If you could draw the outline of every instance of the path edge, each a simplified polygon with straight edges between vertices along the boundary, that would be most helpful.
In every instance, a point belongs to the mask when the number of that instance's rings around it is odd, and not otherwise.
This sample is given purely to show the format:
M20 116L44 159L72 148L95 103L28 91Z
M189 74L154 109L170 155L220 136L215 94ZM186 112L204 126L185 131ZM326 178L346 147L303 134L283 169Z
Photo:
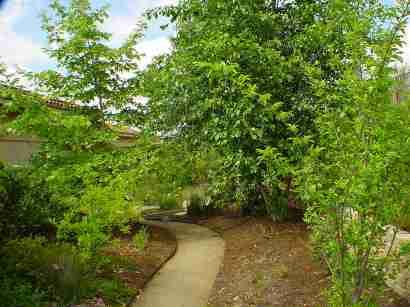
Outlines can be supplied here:
M165 227L161 224L145 220L140 221L140 225L152 226L160 228L164 230L170 234L176 243L172 253L156 268L153 272L144 282L142 288L142 293L143 293L147 285L154 277L163 267L170 260L174 257L178 250L178 241L175 233L166 227ZM126 305L126 307L132 307L135 302L137 301L138 297L141 293L138 293L136 296L132 297Z

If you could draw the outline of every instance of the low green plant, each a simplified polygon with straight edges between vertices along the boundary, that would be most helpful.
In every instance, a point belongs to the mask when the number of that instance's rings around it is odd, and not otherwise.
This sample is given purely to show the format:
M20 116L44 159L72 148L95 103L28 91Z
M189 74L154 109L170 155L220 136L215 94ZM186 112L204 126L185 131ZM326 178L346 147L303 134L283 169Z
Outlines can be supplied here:
M88 278L90 278L90 274L88 270L87 263L75 249L68 245L63 245L52 248L47 248L44 257L44 275L47 276L48 281L52 286L53 296L60 298L63 302L70 303L78 302L87 292L87 288Z
M98 278L93 281L90 281L90 285L91 293L96 293L103 298L104 302L110 306L125 306L129 303L131 298L135 297L137 293L136 290L126 286L124 283L116 279L111 280Z
M166 194L160 198L159 205L161 209L167 210L171 209L175 209L179 207L179 202L176 196L172 194Z
M207 192L205 187L203 186L192 186L185 188L182 193L182 197L184 201L187 205L187 210L189 215L197 216L205 214L208 203Z
M9 274L5 274L0 269L0 301L2 306L23 307L37 307L44 306L46 303L47 296L45 292L38 289L35 289L31 283L14 275Z
M147 227L144 226L133 236L132 241L135 247L139 250L144 250L149 239L149 232L147 228Z
M7 302L7 306L19 307L44 306L44 304L53 302L64 305L77 304L89 298L99 296L103 297L105 301L113 306L121 306L129 301L136 293L117 278L114 273L119 267L131 270L136 270L135 263L131 260L120 257L109 256L99 253L90 258L83 256L79 249L69 244L59 244L51 243L42 237L11 240L0 250L0 285L2 289L0 295L1 303ZM109 277L98 276L97 271L104 271ZM147 232L140 236L147 237Z
M267 200L265 207L266 213L275 221L283 221L286 217L287 219L289 211L288 202L288 194L284 193L283 191L279 189L275 189L275 193L273 192L272 191L272 195L276 195L275 197L271 197L269 203Z
M49 217L58 216L58 211L51 200L43 177L39 176L34 179L32 177L32 169L28 167L16 167L0 165L0 241L12 239L18 235L26 235L44 230L50 224Z
M126 257L118 255L107 254L106 252L101 252L93 258L94 263L93 266L98 271L104 272L104 274L113 275L116 271L121 270L134 271L138 271L139 265L134 259L130 257ZM115 250L119 249L114 246L110 246L108 251Z
M51 299L67 303L76 303L86 293L87 285L87 276L89 276L89 269L88 264L75 247L69 244L54 244L48 243L46 239L41 237L34 238L25 238L13 240L7 243L1 251L2 261L2 269L5 273L19 276L24 279L30 281L36 288L45 289Z
M133 216L134 210L133 211L134 204L124 198L126 191L122 190L121 186L117 186L115 190L111 185L106 187L89 187L85 190L83 195L78 199L78 204L70 207L58 227L58 238L64 240L70 240L74 237L80 249L87 253L93 254L111 239L112 231L117 229L125 231L128 229L125 226Z

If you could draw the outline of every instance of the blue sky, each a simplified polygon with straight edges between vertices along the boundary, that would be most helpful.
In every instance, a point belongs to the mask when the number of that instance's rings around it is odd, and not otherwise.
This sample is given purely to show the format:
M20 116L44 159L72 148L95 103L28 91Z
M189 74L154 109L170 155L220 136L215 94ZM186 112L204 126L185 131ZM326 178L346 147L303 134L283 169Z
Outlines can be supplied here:
M42 50L46 45L46 39L45 35L41 29L40 13L46 9L50 3L50 0L0 0L4 4L0 6L0 61L4 62L11 67L18 65L23 68L31 70L39 71L55 65ZM147 9L159 6L174 4L178 0L92 0L93 5L98 7L108 3L110 6L110 17L104 25L104 29L113 34L113 43L117 44L126 38L129 33L134 27L143 12ZM154 56L169 51L171 47L169 41L169 37L173 35L173 29L162 31L159 26L166 21L162 20L152 23L138 47L138 49L146 55L140 62L142 67L148 64ZM67 3L69 0L62 0L62 3Z
M48 7L50 0L0 0L0 22L0 61L4 62L10 67L18 65L23 68L31 70L38 71L54 66L54 63L46 56L42 50L46 45L46 41L45 34L41 31L40 13ZM92 0L93 5L98 7L107 3L111 6L110 13L110 17L104 26L107 31L113 33L113 43L117 44L125 38L146 9L175 3L179 0ZM173 30L161 31L159 25L165 21L157 21L149 27L142 42L139 44L138 49L146 55L141 62L141 67L145 67L151 61L154 56L162 53L169 52L171 46L168 38L173 35ZM405 37L407 43L403 50L403 58L410 65L410 28L408 27ZM70 0L62 0L64 4Z

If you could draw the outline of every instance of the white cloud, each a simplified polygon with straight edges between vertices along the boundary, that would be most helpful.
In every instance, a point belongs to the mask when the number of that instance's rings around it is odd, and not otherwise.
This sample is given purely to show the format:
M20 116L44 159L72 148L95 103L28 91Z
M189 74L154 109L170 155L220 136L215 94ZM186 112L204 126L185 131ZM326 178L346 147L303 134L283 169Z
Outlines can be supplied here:
M155 56L165 53L170 52L171 48L171 43L169 39L165 36L150 40L146 38L139 43L137 47L138 51L144 54L143 58L141 59L140 66L141 68L145 68L152 60ZM139 19L129 16L114 16L109 19L109 23L104 26L104 30L110 33L113 33L112 41L114 45L118 45L126 39L132 30L136 28L136 20Z
M42 46L38 43L27 37L18 33L14 30L14 27L17 22L21 22L21 18L24 18L25 11L24 0L8 1L5 7L0 13L0 59L5 62L8 66L14 66L18 65L22 67L27 67L33 64L45 64L50 61L47 55L42 50Z
M161 6L174 5L178 3L178 0L158 0L156 1L155 1L157 6Z
M108 32L113 34L112 40L114 44L118 44L126 39L131 32L131 31L135 29L138 22L142 17L142 14L148 9L156 7L176 4L179 0L141 0L139 1L129 1L127 4L127 15L111 15L105 23L103 29Z
M134 29L136 29L138 21L142 18L142 14L146 10L154 7L171 5L176 4L179 0L143 0L139 1L129 1L127 7L128 15L112 15L105 23L103 27L104 30L112 34L112 41L114 45L118 45L125 40ZM169 52L171 49L171 43L164 33L164 36L154 39L145 38L138 46L137 49L145 55L141 61L140 66L141 68L145 68L152 60L157 55Z
M168 53L171 51L172 46L171 42L168 38L164 37L162 37L157 39L144 41L139 44L137 48L138 50L139 51L145 54L144 58L141 60L140 67L144 69L147 65L151 63L153 58L161 54Z
M44 0L31 0L30 5L27 5L27 0L14 0L6 2L5 6L0 12L0 60L12 67L18 65L23 68L38 67L48 68L52 62L42 49L42 42L36 40L28 34L19 32L18 29L18 23L24 22L24 18L34 13L33 8L37 8L44 7ZM145 10L155 7L176 4L179 0L128 0L126 3L126 11L121 15L111 15L104 25L104 30L113 34L113 44L118 45L127 38L130 33L137 27L137 23ZM165 34L154 39L146 38L139 44L138 49L146 55L141 61L141 67L144 67L151 62L153 57L164 52L169 52L171 45Z
M123 16L115 15L117 16L110 16L107 20L103 27L103 30L109 33L112 33L112 41L114 45L117 45L124 41L136 27L136 25L140 16L131 15Z

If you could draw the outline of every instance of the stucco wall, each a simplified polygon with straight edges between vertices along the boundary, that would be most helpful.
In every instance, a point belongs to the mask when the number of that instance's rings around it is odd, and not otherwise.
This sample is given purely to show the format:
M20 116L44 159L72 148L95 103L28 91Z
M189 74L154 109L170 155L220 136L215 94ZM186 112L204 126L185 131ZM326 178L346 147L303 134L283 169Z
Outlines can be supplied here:
M29 160L32 154L36 152L39 148L41 141L32 138L26 137L0 137L0 161L4 162L8 164L20 164L25 162ZM124 137L120 137L119 140L114 142L113 144L118 147L127 147L132 146L135 142L135 138Z
M31 138L23 137L0 137L0 160L6 163L16 164L17 163L22 163L30 159L31 155L38 150L40 143L39 141Z

